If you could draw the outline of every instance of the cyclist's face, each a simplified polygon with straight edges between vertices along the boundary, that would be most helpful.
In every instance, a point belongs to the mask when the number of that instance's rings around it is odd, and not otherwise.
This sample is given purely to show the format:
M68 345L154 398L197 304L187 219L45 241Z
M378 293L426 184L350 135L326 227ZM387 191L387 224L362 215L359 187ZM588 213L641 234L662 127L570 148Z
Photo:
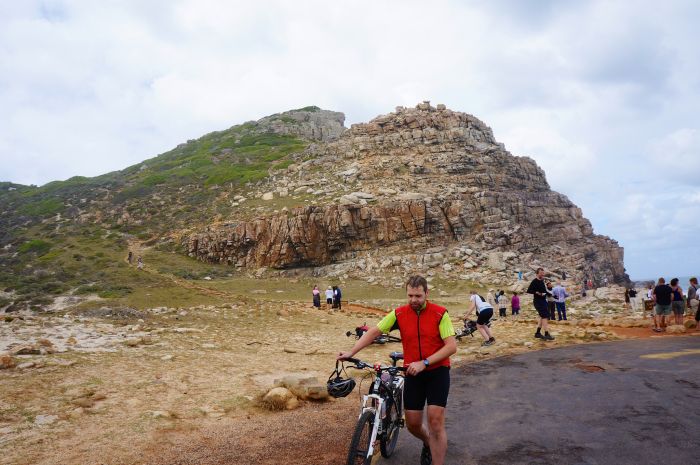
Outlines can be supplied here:
M415 288L408 286L407 289L407 295L409 304L414 311L417 311L421 309L425 302L427 297L427 292L420 286Z

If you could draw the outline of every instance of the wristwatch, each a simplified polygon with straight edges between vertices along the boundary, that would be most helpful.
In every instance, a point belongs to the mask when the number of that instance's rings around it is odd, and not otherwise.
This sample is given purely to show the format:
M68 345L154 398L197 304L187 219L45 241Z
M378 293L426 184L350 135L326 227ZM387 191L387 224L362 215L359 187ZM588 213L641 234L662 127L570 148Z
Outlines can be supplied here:
M427 358L423 360L423 364L427 367L431 364L430 363L428 359Z

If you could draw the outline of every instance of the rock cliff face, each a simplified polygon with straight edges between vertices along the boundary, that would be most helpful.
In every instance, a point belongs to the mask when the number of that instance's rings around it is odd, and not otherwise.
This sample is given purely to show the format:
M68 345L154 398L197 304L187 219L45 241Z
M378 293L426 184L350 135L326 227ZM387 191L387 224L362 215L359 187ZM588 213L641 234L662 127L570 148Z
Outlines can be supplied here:
M263 118L254 123L257 127L256 130L261 133L268 132L278 134L299 136L309 140L329 141L336 138L345 131L344 123L345 117L343 113L325 110L319 108L314 106L313 106L272 115Z
M555 274L565 272L572 278L590 277L620 282L628 280L623 264L623 250L613 239L593 234L591 223L582 216L581 210L561 194L551 191L542 171L531 158L513 156L495 140L491 130L477 118L425 102L412 109L398 107L395 112L352 127L331 141L312 145L303 156L307 159L289 167L285 174L271 177L257 195L273 203L259 217L213 226L186 239L188 254L199 259L250 268L269 267L275 268L322 267L323 272L365 275L368 271L403 274L414 271L426 272L437 267L441 273L472 279L511 280L517 270L527 272L541 265ZM289 202L302 205L289 209Z

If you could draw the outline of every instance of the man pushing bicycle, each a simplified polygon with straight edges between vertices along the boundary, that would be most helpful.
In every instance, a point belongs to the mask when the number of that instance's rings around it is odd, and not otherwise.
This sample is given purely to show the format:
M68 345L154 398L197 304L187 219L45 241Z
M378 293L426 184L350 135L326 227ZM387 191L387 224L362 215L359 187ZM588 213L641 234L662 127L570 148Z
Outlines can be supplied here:
M406 373L404 392L405 419L409 432L424 442L420 460L421 465L443 465L447 447L447 437L445 429L445 414L450 382L450 356L457 351L455 332L446 309L428 301L428 287L426 279L420 276L411 276L406 285L408 304L392 311L381 320L376 327L371 327L355 344L349 351L339 353L337 360L350 358L367 346L379 335L398 329L401 333ZM428 429L423 424L423 412L427 401L427 411Z

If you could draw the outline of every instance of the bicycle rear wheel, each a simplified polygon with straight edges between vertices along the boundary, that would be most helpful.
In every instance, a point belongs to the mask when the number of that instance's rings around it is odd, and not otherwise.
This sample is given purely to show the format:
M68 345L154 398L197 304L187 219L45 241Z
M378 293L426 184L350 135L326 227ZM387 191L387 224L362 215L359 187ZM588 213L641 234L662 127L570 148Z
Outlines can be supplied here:
M386 417L384 421L384 432L380 440L380 447L381 455L386 458L390 457L394 452L399 435L401 419L401 414L396 402L390 397L386 399L388 403L386 410Z
M370 442L374 425L374 413L371 411L365 411L360 417L357 423L351 442L348 454L347 465L369 465L371 462L371 457L366 457L369 450Z

